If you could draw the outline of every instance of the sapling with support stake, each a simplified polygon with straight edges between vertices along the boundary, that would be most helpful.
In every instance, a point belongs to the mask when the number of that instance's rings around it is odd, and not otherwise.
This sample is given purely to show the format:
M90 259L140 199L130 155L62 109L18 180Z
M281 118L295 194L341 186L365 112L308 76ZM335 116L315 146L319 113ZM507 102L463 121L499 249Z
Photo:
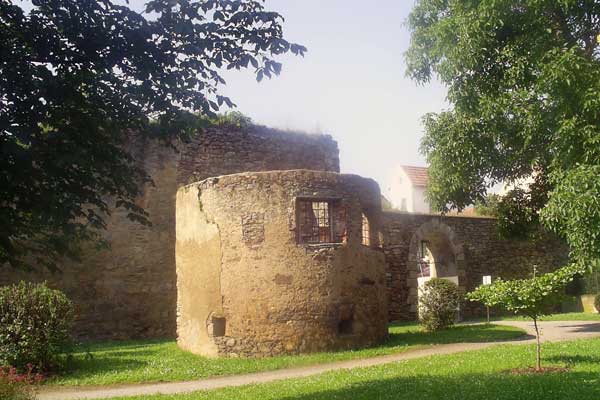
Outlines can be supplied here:
M583 272L585 268L577 264L573 264L559 269L551 273L539 275L534 271L534 277L529 279L506 280L498 279L493 283L488 285L482 285L472 292L467 294L467 299L483 303L486 307L499 306L509 311L532 319L536 336L536 371L542 371L541 362L541 347L540 332L538 322L540 317L549 314L548 310L559 302L563 294L565 286L574 279L575 275Z

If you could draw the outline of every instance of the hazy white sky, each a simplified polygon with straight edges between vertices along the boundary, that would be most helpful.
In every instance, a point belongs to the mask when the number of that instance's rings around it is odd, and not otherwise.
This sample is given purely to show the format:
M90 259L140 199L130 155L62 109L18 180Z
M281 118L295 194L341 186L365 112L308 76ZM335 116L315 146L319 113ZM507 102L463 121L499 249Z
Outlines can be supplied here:
M221 91L238 104L238 110L249 116L257 123L280 128L331 134L339 145L342 172L357 174L377 180L383 193L387 192L391 170L396 164L425 165L425 161L418 150L423 131L420 118L428 112L436 112L447 107L444 88L436 82L420 87L405 76L405 64L403 54L409 45L409 33L403 24L414 4L414 0L266 0L267 8L281 13L286 19L284 26L286 39L306 46L309 50L305 57L285 56L281 60L284 64L282 74L278 77L257 83L251 70L225 72L227 84ZM142 11L147 0L129 0L129 7ZM24 8L30 8L30 0L22 1Z
M306 45L308 52L305 58L291 56L283 58L283 72L279 77L257 83L251 71L238 71L226 74L227 86L224 90L237 104L240 111L253 118L255 122L275 127L327 133L333 136L339 143L342 172L353 173L376 179L385 194L392 167L397 164L426 165L418 150L422 132L421 117L428 112L435 112L447 107L445 100L446 90L438 83L419 86L405 76L404 53L409 45L409 33L403 24L413 5L413 0L374 0L369 2L354 0L267 0L267 7L280 12L286 19L284 26L286 39Z

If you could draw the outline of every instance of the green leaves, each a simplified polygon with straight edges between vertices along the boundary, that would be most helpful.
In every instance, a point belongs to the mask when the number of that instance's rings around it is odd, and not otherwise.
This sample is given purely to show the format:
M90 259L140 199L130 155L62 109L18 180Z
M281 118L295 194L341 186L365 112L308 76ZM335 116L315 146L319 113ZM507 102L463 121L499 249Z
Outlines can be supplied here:
M498 216L498 209L501 198L498 194L489 194L483 199L479 201L475 202L474 208L476 213L481 216L496 217Z
M453 325L456 318L458 308L462 299L457 285L447 279L433 278L426 282L420 290L419 299L419 321L426 331L437 331L445 329Z
M512 280L507 281L499 279L490 285L481 285L474 291L467 294L467 299L478 302L490 307L499 306L509 311L535 319L546 314L561 296L565 286L573 280L576 275L584 272L580 266L575 264L561 268L554 272L541 275L530 279Z
M550 199L546 207L541 214L542 221L556 233L566 238L571 247L572 257L587 266L595 266L600 258L600 232L598 228L600 224L600 165L578 165L565 172L556 172L552 177L556 183L556 187L550 194Z
M106 217L114 205L125 208L131 220L148 223L149 216L134 202L144 184L150 183L150 178L130 154L146 139L156 139L168 143L197 134L196 123L186 124L191 113L214 117L222 105L233 107L235 103L219 93L224 81L220 69L253 67L259 79L279 74L282 68L276 57L287 52L302 55L307 49L283 39L282 15L265 10L263 1L241 0L150 0L145 11L154 14L150 17L108 0L81 1L73 0L35 1L29 14L11 0L2 0L0 6L0 188L0 266L7 262L20 267L45 265L51 267L64 255L75 257L81 241L100 240Z
M45 283L37 284L22 282L16 285L0 287L0 365L16 367L21 371L27 371L30 364L36 372L57 372L63 365L71 343L70 332L74 317L74 308L72 303L61 291L49 289Z
M430 164L429 196L432 206L442 211L454 208L460 209L484 199L490 188L501 182L509 183L532 177L537 181L502 200L498 214L503 230L514 236L526 237L538 222L538 215L548 202L549 210L543 212L542 224L565 237L578 261L585 262L598 257L600 249L593 226L597 222L598 204L583 194L589 189L575 188L575 176L583 179L580 173L570 171L585 168L586 182L592 185L590 170L600 165L600 46L596 38L600 30L600 2L521 0L517 2L506 0L487 2L418 0L407 23L412 33L410 47L406 54L407 74L421 84L436 76L448 89L448 98L452 105L449 111L425 116L425 134L421 149ZM568 195L569 188L575 189L576 195Z

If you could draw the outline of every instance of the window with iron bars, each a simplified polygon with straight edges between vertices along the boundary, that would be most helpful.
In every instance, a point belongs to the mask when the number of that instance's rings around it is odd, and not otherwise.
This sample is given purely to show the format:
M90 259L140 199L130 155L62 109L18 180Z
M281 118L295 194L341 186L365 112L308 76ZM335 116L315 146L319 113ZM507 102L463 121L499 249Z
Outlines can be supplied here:
M342 242L343 238L338 235L334 234L334 222L332 215L334 211L333 207L334 203L332 200L302 199L297 199L297 215L298 243L305 244L332 243L337 243Z

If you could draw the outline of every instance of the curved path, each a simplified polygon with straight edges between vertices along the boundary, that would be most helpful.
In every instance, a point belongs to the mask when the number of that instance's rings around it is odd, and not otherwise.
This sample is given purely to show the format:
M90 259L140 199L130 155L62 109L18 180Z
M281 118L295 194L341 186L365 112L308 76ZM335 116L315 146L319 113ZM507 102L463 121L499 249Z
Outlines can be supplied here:
M124 385L115 386L93 387L55 388L43 389L38 395L38 400L103 399L113 397L120 397L159 394L173 394L269 382L286 379L306 377L336 370L359 368L367 367L430 356L456 353L466 351L483 349L502 344L529 344L535 342L533 324L525 321L494 321L494 324L515 326L527 331L528 335L522 339L510 341L479 343L463 343L436 345L422 349L418 349L396 354L363 359L343 361L309 366L240 375L209 378L191 381ZM592 321L569 321L561 322L549 321L540 323L542 341L562 341L600 337L600 322Z

